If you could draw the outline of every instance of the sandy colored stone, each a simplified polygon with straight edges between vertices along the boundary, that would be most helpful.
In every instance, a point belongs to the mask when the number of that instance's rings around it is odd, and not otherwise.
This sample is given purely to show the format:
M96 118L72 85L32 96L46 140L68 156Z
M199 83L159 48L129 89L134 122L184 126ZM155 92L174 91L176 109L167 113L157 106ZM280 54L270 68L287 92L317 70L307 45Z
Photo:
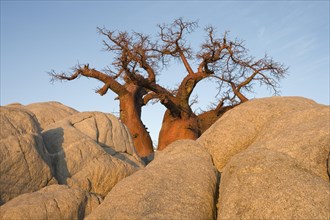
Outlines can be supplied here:
M330 197L329 182L301 167L299 163L287 154L263 148L251 148L233 157L226 166L221 177L220 191L218 207L218 219L319 219L330 219L330 206Z
M210 156L197 142L189 140L181 140L173 143L161 152L157 152L155 159L145 168L124 179L115 186L107 196L102 204L95 209L86 219L213 219L215 216L215 203L214 199L216 193L217 173L214 167Z
M298 165L303 169L306 170L312 174L320 177L326 181L329 181L328 168L327 162L330 151L330 107L320 105L317 107L305 110L297 111L284 114L266 125L248 149L255 148L257 149L264 148L288 155L290 157L295 160Z
M292 97L274 97L249 101L228 112L197 140L211 153L218 170L222 172L221 177L220 192L218 206L218 219L330 219L330 199L328 161L330 149L330 110L329 106L320 105L304 98Z
M73 114L79 113L78 112L78 111L70 107L66 106L59 102L49 101L51 102L46 102L34 103L27 105L22 105L18 103L14 103L7 106L12 107L21 108L25 109L33 113L36 117L40 125L41 129L42 129L51 124L55 122L63 119Z
M135 152L132 140L128 131L121 123L118 119L111 115L98 112L85 112L73 115L52 124L44 130L42 134L47 148L51 158L55 173L55 176L60 184L66 184L73 187L79 187L85 190L105 197L108 193L117 182L144 166L142 162Z
M45 186L57 182L53 179L50 165L50 159L48 155L40 132L40 128L33 114L27 110L4 107L0 107L1 118L0 155L0 205L21 194L35 191Z
M82 219L86 215L101 202L98 198L79 189L71 189L63 185L53 185L44 188L36 192L24 194L17 197L0 207L0 219L6 220L29 219L64 219L62 220L71 219Z
M283 115L292 112L310 109L319 107L320 105L309 99L298 97L273 97L269 98L265 98L252 100L238 106L227 112L206 131L203 134L198 140L201 145L205 147L212 156L214 162L218 170L221 172L231 157L249 147L254 141L260 132L272 121Z

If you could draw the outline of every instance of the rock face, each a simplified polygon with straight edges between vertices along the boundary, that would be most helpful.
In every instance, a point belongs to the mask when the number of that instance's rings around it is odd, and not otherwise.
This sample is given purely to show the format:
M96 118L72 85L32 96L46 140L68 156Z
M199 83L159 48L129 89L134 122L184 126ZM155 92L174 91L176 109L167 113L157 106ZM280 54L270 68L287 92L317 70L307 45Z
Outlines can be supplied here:
M228 163L222 175L218 207L218 219L329 219L329 201L330 195L328 182L300 167L298 163L288 155L263 148L258 149L252 149L237 155Z
M327 166L330 149L330 109L326 106L319 105L312 101L303 98L291 97L284 98L278 97L262 99L250 101L239 106L228 112L209 129L202 136L198 141L209 151L218 170L222 172L218 208L218 219L236 219L240 218L259 219L290 219L294 218L301 219L329 219L330 204L329 173Z
M212 163L210 155L199 145L195 141L187 140L174 142L163 151L156 154L156 158L144 169L137 172L118 183L107 196L102 204L93 211L86 219L213 219L215 216L215 198L217 178L217 173Z
M32 193L35 198L42 198L47 197L46 206L54 195L58 193L57 190L64 190L55 187L48 197L46 186L58 183L70 188L64 193L80 204L80 199L88 196L89 201L84 208L87 214L93 205L100 203L89 199L96 196L102 200L116 183L139 169L145 166L143 162L137 155L130 135L126 127L113 115L96 112L90 112L80 113L59 103L51 102L49 103L38 103L25 106L18 104L14 104L1 108L1 128L0 157L1 161L0 172L0 185L1 205L16 197L14 206L23 204L27 197L20 194ZM80 218L74 210L75 214L65 215L64 219ZM65 206L73 205L73 202L68 202ZM33 199L29 202L36 203L37 199ZM33 211L25 216L39 216L37 215L30 215ZM47 213L40 216L50 216ZM18 213L12 215L18 217ZM82 198L81 193L85 192ZM49 207L53 208L52 203ZM71 191L74 189L79 191Z
M161 152L154 152L155 159L146 166L136 154L131 137L126 127L115 116L98 112L89 112L79 113L58 103L41 103L24 106L16 104L1 108L0 173L0 219L93 219L330 219L330 108L304 98L292 97L275 97L249 101L227 112L196 141L182 140L173 143Z
M27 105L22 105L18 103L14 104L8 105L8 107L12 107L21 108L25 109L33 113L36 117L42 129L51 124L55 122L65 118L71 115L78 113L78 111L74 109L64 105L58 102L48 102L34 103Z
M126 127L116 118L112 115L98 112L84 112L70 116L60 121L56 122L45 128L42 134L54 168L54 175L60 184L66 184L72 187L77 187L104 197L118 181L138 170L139 168L143 167L143 163L136 154L131 137Z
M27 219L81 219L100 203L101 200L95 196L87 193L79 189L71 189L63 185L53 185L44 188L36 192L23 194L17 197L0 207L0 219L8 220Z
M23 193L32 192L42 188L43 187L56 182L52 177L50 165L50 159L45 148L38 124L33 114L23 109L16 108L0 107L1 126L0 139L0 192L0 205L15 197Z

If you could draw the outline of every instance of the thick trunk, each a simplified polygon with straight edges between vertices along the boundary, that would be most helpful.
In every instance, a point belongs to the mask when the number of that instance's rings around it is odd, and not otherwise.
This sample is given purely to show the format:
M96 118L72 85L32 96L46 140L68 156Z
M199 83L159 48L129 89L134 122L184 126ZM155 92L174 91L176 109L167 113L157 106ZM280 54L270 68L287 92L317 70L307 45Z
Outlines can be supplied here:
M140 157L145 157L154 151L153 150L152 141L149 134L146 129L146 128L141 120L141 109L142 105L136 99L132 94L129 93L121 97L119 97L120 101L120 118L123 123L127 126L133 138L133 141L137 152Z
M193 140L197 139L200 135L200 131L197 116L193 114L190 114L190 116L182 117L180 118L172 116L172 115L169 110L166 110L163 121L161 130L159 134L158 145L158 150L162 150L168 145L173 142L177 140L186 139L193 139Z
M220 118L222 117L224 113L231 109L235 107L236 106L225 106L220 109L210 110L199 115L198 114L199 123L202 135L212 124L213 124Z

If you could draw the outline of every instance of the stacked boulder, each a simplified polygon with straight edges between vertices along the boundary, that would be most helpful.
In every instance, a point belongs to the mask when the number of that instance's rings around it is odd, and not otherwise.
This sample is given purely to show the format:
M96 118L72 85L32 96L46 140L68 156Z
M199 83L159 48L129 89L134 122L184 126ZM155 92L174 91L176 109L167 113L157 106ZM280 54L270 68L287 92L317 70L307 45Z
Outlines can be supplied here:
M80 113L59 103L53 102L31 104L26 106L18 104L1 107L1 129L0 156L1 160L0 169L1 178L0 183L0 195L1 200L0 219L46 219L50 218L71 219L81 219L99 204L116 183L144 166L143 162L136 154L131 137L126 127L113 115L96 112L90 112Z
M41 130L35 117L31 112L21 109L5 107L1 107L0 115L1 119L0 160L0 173L1 177L0 182L0 202L2 204L19 195L24 193L33 192L50 184L56 183L56 179L53 177L50 157L47 153L41 133Z
M0 219L152 219L330 219L330 110L329 106L320 105L311 100L297 97L273 97L252 100L238 106L227 112L197 140L183 140L172 143L162 151L156 152L154 160L145 167L135 152L131 137L126 127L113 115L96 112L88 112L80 113L58 103L39 103L26 106L16 105L1 107L1 173L0 190L1 196ZM62 109L60 115L46 114L39 110L43 105L55 113L57 108Z
M93 211L86 219L188 219L213 219L216 215L215 199L218 181L216 169L214 168L211 157L197 142L189 140L181 140L173 143L160 153L156 155L155 159L145 168L124 179L115 186L105 198L104 202Z
M104 197L118 181L138 170L139 168L143 167L143 163L135 152L132 140L126 127L116 118L112 115L96 112L85 112L75 114L55 123L45 128L42 134L49 155L53 162L52 166L54 169L54 175L60 184L65 184L71 187L77 187Z
M295 97L273 97L271 98L252 100L237 107L227 113L214 124L198 139L199 143L205 147L212 156L215 165L221 173L218 207L218 219L330 219L329 161L330 143L330 110L329 106L320 105L308 99Z

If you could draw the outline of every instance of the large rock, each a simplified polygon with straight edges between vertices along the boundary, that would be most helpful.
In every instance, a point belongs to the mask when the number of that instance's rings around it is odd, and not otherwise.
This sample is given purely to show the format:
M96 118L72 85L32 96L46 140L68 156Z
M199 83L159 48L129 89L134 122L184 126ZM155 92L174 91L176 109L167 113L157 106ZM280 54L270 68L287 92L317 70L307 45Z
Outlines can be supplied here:
M197 142L188 140L174 142L163 151L156 154L156 158L144 169L139 171L123 180L116 185L107 196L102 204L95 209L86 219L213 219L215 216L215 199L217 179L217 173L214 167L210 156Z
M275 97L250 101L239 106L227 113L208 130L203 135L198 141L210 152L217 167L222 173L218 206L218 219L235 219L239 218L260 219L290 219L294 218L301 219L329 219L330 207L329 172L327 168L330 149L330 108L306 99L290 97L285 98Z
M250 146L258 135L268 123L283 115L292 112L314 108L318 108L320 105L311 100L297 97L270 97L272 98L255 99L242 104L227 112L206 131L203 134L198 140L201 145L205 147L212 156L214 162L218 170L222 172L224 166L225 166L232 156L244 150Z
M27 219L67 219L83 219L83 217L91 212L102 200L94 195L91 195L79 189L71 189L63 185L53 185L44 188L36 192L24 194L17 197L0 207L0 219L8 220Z
M35 115L42 129L51 124L55 122L63 119L73 114L79 113L78 112L78 111L74 109L64 105L59 102L56 102L52 101L50 102L46 102L34 103L27 105L22 105L18 103L14 103L7 106L9 107L13 107L26 109L31 112Z
M4 203L13 198L23 193L32 192L37 190L49 184L56 183L52 176L50 165L50 159L46 151L43 140L40 133L40 128L33 114L23 109L3 107L0 107L1 124L0 141L0 204Z
M136 154L131 137L127 129L117 118L112 115L98 112L85 112L70 116L60 121L56 122L45 128L42 134L47 148L49 152L55 172L55 176L60 184L66 184L73 187L79 187L90 192L95 193L104 197L112 188L117 182L136 171L144 165L140 158Z
M233 157L226 166L222 174L218 207L218 219L319 219L329 219L330 207L329 201L330 195L329 182L303 168L295 159L286 154L264 148L256 149L252 148Z

